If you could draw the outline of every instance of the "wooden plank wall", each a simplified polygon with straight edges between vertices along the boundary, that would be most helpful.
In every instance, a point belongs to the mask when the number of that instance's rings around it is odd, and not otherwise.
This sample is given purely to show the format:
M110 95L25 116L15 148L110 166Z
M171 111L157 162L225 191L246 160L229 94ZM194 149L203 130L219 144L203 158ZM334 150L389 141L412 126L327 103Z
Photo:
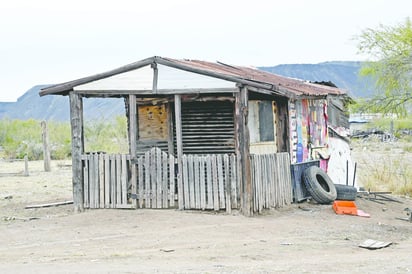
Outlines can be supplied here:
M216 210L225 209L230 213L232 208L239 208L239 198L240 200L239 184L237 179L236 158L234 154L216 154L202 155L184 154L182 158L183 166L183 189L184 209L199 209L204 210L209 209Z
M84 178L83 184L84 194L84 208L131 208L131 204L128 203L127 190L128 192L128 182L130 178L129 172L130 160L130 155L94 153L92 154L82 155Z
M253 212L261 213L263 209L278 208L291 204L293 200L292 189L290 166L290 158L289 153L276 153L278 154L250 155L251 161L252 184L253 200Z

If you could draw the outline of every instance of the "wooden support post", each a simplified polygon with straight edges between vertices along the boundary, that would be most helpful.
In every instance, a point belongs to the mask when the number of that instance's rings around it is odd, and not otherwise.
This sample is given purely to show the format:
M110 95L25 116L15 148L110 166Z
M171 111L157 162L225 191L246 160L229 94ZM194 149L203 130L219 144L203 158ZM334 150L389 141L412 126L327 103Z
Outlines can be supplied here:
M129 95L129 119L130 123L129 130L130 145L131 167L131 176L130 180L131 186L131 194L137 194L137 176L136 161L137 155L136 157L137 149L137 133L138 123L137 119L136 100L136 95ZM132 204L133 208L137 208L137 200L132 198ZM138 193L141 195L143 193Z
M51 159L49 147L49 137L47 125L45 121L43 121L41 122L42 134L43 148L44 166L44 171L46 172L50 172L51 170L51 164L50 166Z
M177 153L178 175L177 174L178 186L178 208L183 211L184 206L183 183L183 168L182 163L183 165L182 159L183 155L182 134L181 108L181 96L179 95L175 95L174 97L175 109L175 119L176 131Z
M277 151L280 152L286 152L290 151L289 140L289 127L288 104L287 100L283 100L279 99L276 102L277 111L276 126L276 131Z
M153 79L152 90L153 94L157 94L157 90L158 76L158 70L157 65L156 63L152 63L151 66L153 70Z
M168 105L167 103L168 121L168 153L172 155L174 155L174 120L172 107L172 103L169 103Z
M83 176L84 176L81 156L84 151L83 124L83 103L82 99L80 95L70 91L69 97L70 101L70 116L71 122L72 144L72 174L73 192L74 212L80 212L84 211L84 205Z
M235 108L235 115L236 123L235 121L236 131L236 153L238 160L238 177L240 184L241 205L241 209L242 213L246 216L253 216L253 211L252 188L250 164L249 137L249 132L247 123L248 111L248 89L244 86L240 88L240 93L236 93Z

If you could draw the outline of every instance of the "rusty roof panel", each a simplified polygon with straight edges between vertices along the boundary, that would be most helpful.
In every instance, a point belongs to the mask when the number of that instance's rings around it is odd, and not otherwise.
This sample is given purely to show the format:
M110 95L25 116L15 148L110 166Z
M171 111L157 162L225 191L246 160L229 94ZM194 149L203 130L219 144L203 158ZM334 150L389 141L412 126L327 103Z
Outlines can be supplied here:
M267 84L271 85L275 88L286 90L297 96L305 95L310 96L320 96L330 94L338 95L347 93L344 90L328 86L308 82L303 80L286 77L249 67L228 65L220 62L214 63L196 60L180 60L167 58L163 58L170 61L187 66L211 72L230 76L263 84Z

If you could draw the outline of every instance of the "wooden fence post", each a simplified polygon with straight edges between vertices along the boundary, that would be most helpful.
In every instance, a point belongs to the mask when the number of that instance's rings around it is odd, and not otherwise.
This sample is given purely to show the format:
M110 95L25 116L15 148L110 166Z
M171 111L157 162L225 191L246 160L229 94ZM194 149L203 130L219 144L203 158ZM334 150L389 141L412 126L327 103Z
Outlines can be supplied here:
M29 176L28 163L28 156L26 155L25 154L24 159L25 163L24 176Z
M51 167L50 163L51 159L49 147L49 137L47 125L45 121L43 121L41 122L42 132L43 148L44 166L44 171L49 172L51 171Z

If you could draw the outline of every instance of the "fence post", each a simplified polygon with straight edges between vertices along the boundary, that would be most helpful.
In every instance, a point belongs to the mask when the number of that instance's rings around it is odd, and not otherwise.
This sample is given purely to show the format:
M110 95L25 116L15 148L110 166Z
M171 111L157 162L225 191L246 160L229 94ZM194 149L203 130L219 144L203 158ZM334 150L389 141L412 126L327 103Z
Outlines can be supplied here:
M28 163L28 156L26 155L25 154L24 159L25 163L24 176L29 176Z
M44 171L49 172L51 171L50 162L51 160L49 146L49 137L48 132L47 125L45 121L43 121L41 122L42 132L43 148L44 164Z

